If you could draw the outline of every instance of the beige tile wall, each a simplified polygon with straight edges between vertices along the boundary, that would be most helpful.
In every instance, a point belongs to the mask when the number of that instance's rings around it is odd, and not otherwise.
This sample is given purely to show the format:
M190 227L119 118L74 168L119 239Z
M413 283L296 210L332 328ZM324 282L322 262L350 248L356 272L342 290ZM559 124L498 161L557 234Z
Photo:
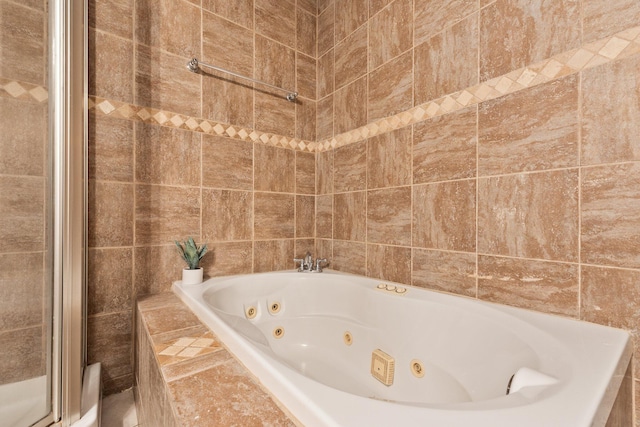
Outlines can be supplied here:
M640 45L633 41L640 35L640 2L623 0L549 1L504 0L484 1L414 0L330 0L319 2L318 73L318 128L316 246L319 256L330 258L335 269L629 329L636 342L636 354L640 354L640 299L640 220Z
M626 0L542 1L531 7L527 1L325 0L288 2L261 0L239 2L164 0L160 7L131 0L93 0L92 94L96 102L91 124L92 199L90 209L93 304L90 345L93 359L107 361L108 390L113 391L131 384L131 336L131 302L139 295L163 291L181 268L170 241L191 232L215 250L204 263L208 275L289 268L289 259L315 245L316 255L330 257L333 268L469 296L624 327L636 335L640 329L634 292L638 270L638 146L640 98L637 81L640 62L634 30L613 41L610 35L640 25L640 3ZM302 102L292 105L233 81L184 73L184 64L191 55L277 84L295 86ZM108 275L127 278L114 285ZM190 25L182 32L164 30ZM510 29L511 22L527 23Z
M192 236L211 250L204 260L205 275L212 276L291 268L293 256L314 248L315 203L315 153L292 150L316 140L316 11L314 2L261 0L233 2L222 0L187 1L183 0L90 0L90 91L91 101L89 131L89 362L103 362L106 394L129 387L133 382L133 305L138 296L168 290L172 281L180 279L182 264L172 240ZM296 104L285 101L281 94L214 72L209 75L192 74L186 68L186 62L192 57L301 93Z
M47 23L46 3L40 0L22 1L0 0L0 239L3 243L0 249L0 384L24 380L45 374L47 341L46 336L47 293L45 284L49 275L47 260L46 218L47 200L47 110L46 75L47 53L46 45Z

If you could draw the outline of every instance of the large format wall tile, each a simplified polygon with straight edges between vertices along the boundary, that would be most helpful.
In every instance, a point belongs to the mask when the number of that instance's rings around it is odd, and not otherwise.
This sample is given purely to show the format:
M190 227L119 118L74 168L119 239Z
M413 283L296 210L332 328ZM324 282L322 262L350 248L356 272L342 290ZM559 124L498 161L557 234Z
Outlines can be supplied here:
M208 244L208 249L210 253L204 257L201 263L206 277L212 277L226 275L247 274L252 272L253 245L250 240L245 242L217 242Z
M205 75L202 81L202 106L204 118L227 124L227 123L250 128L254 128L254 103L253 90L252 86L243 79L233 77L221 72L212 72Z
M238 141L216 136L207 135L203 135L202 148L202 185L206 187L245 190L251 190L253 187L253 158L254 144L250 142Z
M0 331L22 328L41 324L43 320L43 298L45 286L44 252L33 252L31 253L14 253L0 254Z
M133 358L133 349L131 337L133 332L132 324L133 316L131 310L123 312L93 316L89 316L87 324L87 345L88 349L87 360L89 364L99 361L102 365L105 393L113 392L112 387L117 383L119 378L125 376L131 376L133 372L132 362Z
M412 53L408 52L388 62L369 74L368 113L368 120L371 121L398 113L409 109L413 104L413 66Z
M293 238L295 234L294 216L295 208L295 195L272 193L262 193L256 192L254 195L254 239L274 239Z
M193 132L152 125L137 123L135 129L136 134L135 155L138 160L136 167L136 181L151 184L199 186L201 175L200 170L201 158L201 135Z
M44 12L25 7L18 2L0 1L0 38L2 42L2 49L0 49L0 76L41 85L47 84L46 77L46 57L47 53L45 41L46 22L47 18Z
M177 248L172 241L166 245L158 246L139 246L134 248L134 300L144 295L154 294L169 291L172 283L177 280L181 280L181 272L183 268L186 268L186 264L180 255ZM206 254L202 261L203 265L211 258L212 254ZM177 240L183 241L186 237L180 237ZM203 242L196 241L197 245Z
M334 151L334 191L339 192L363 190L367 188L367 141L363 141L349 145L339 148Z
M316 195L316 187L315 183L316 179L316 174L315 170L316 166L316 158L315 153L305 153L297 151L295 152L296 158L296 194L305 194Z
M582 71L582 141L581 145L582 155L581 161L583 165L640 160L640 144L638 144L638 135L640 135L640 123L637 119L640 115L640 92L638 81L637 71L640 67L640 56L636 55L630 58Z
M367 191L367 242L400 245L410 246L411 242L411 187L400 187L387 189Z
M281 135L292 138L295 134L295 124L296 116L294 103L285 101L281 93L273 94L259 91L255 91L255 127L262 131ZM293 86L288 86L289 89Z
M90 0L88 3L88 12L89 26L93 28L113 34L126 39L133 39L134 4L134 0Z
M335 31L336 43L340 42L346 37L350 35L367 21L369 17L368 8L369 0L335 0L335 6L336 10L335 17Z
M338 194L334 195L334 211L333 215L334 221L334 231L333 236L335 239L356 241L365 241L366 233L366 191L353 192Z
M134 90L132 78L134 67L134 53L132 41L123 39L101 31L89 30L89 52L93 59L89 63L89 94L125 102L134 102ZM135 99L144 99L139 97Z
M298 52L296 60L296 89L298 92L300 97L304 97L313 100L317 100L317 61L315 57L307 56ZM311 140L315 140L315 136L314 138Z
M278 0L254 0L255 20L255 25L256 33L266 36L288 46L295 48L296 34L296 8L287 2Z
M325 195L321 196L318 196L316 202L316 238L332 238L333 234L333 200L334 196L330 195Z
M292 254L294 254L295 243L292 239L280 240L254 241L253 273L275 271L289 269L293 267Z
M250 30L213 14L203 12L202 47L202 60L233 72L242 74L251 77L253 76L254 50L254 33Z
M534 3L527 0L498 0L481 11L480 38L480 80L484 81L578 47L580 42L580 17L579 0L541 0Z
M254 58L255 64L255 78L270 84L287 89L292 89L295 85L295 50L269 39L263 37L255 36L255 54ZM270 89L264 89L268 92Z
M88 168L89 178L113 181L132 182L134 173L133 157L134 147L134 122L126 121L90 113L88 127Z
M640 218L638 214L640 207L640 163L629 163L619 165L584 168L582 172L582 196L581 215L582 219L581 236L581 261L590 264L608 265L635 268L640 268Z
M470 252L475 252L476 246L476 180L463 180L413 186L413 233L412 244L419 247Z
M201 44L201 12L199 8L183 0L136 0L136 41L151 47L158 48L180 56L199 56ZM143 22L147 25L138 25Z
M43 347L43 326L39 326L0 332L0 385L11 383L37 377L45 374L46 370L45 365L46 361L44 355L46 354Z
M139 105L173 111L197 117L201 116L201 77L188 71L185 67L189 57L186 53L184 57L173 55L157 49L138 44L136 47L135 68L135 102ZM105 69L109 69L110 64L104 64ZM100 93L96 94L101 96L110 97ZM124 84L118 81L114 84ZM126 81L130 81L129 74ZM125 64L130 67L130 62Z
M370 28L369 37L369 70L373 70L390 60L405 52L413 47L413 0L394 0L390 5L371 18L369 24Z
M202 0L202 6L204 10L210 11L235 23L250 29L253 28L254 16L254 0L235 0L234 2L230 2L227 0Z
M264 191L294 193L295 188L295 151L258 144L254 148L254 189L257 191Z
M334 53L335 55L335 88L338 89L366 74L367 72L367 39L368 33L365 25L336 45ZM348 0L342 0L343 3L352 3Z
M420 249L414 248L412 255L412 277L411 284L415 286L472 297L476 297L476 255L471 253L448 252L442 251Z
M367 244L367 276L400 283L410 284L411 280L411 249L402 247Z
M318 17L318 41L317 39L318 53L319 58L331 49L335 44L334 34L335 18L335 1L332 1L326 8L322 9Z
M413 132L413 183L417 184L438 181L474 177L476 173L477 127L477 110L474 106L457 112L431 119L414 125Z
M484 256L478 256L478 297L481 299L539 311L574 317L578 316L579 289L578 282L578 266L573 264Z
M134 213L134 186L130 184L125 184L96 181L89 181L88 229L88 247L97 247L129 246L133 245Z
M200 220L201 204L199 188L174 187L155 185L136 185L135 198L135 245L165 244L177 239L182 240L190 236L196 237L200 235Z
M366 267L366 244L361 242L343 241L335 240L333 243L333 252L332 261L329 267L335 270L353 274L366 275L367 272Z
M367 123L367 78L363 77L338 90L334 94L334 128L336 133L342 133L351 129L357 128Z
M410 126L401 129L371 138L367 142L367 188L370 189L408 185L412 184L411 183L412 134Z
M2 236L2 244L0 252L30 252L43 251L45 247L45 178L22 176L23 177L0 176L0 236Z
M597 0L582 0L583 18L583 34L584 42L591 42L605 37L634 26L640 22L640 3L635 0L611 0L607 1Z
M415 0L414 22L415 30L415 44L417 45L426 41L444 29L450 27L467 16L478 10L478 3L464 0Z
M578 173L577 169L558 171L515 175L478 179L478 251L482 253L563 261L578 261Z
M315 196L303 196L300 195L296 196L295 223L295 238L313 238L315 233Z
M578 80L576 74L567 77L517 92L495 100L482 103L479 108L478 129L478 172L479 176L578 166Z
M247 191L215 190L207 189L203 189L202 192L203 203L202 208L202 239L206 242L210 242L240 240L252 240L253 210L252 193Z
M133 296L133 250L130 248L88 249L88 271L87 275L88 287L88 315L125 311L130 310ZM136 266L145 270L151 266Z
M0 98L0 127L2 136L0 140L0 174L44 176L45 170L45 149L47 130L47 105L31 103L7 98Z
M296 13L296 49L300 52L315 58L317 55L317 18L315 14L305 13L299 6Z
M474 85L478 83L478 15L474 14L463 21L430 38L415 48L414 70L415 74L414 82L415 90L415 97L414 104L417 105Z

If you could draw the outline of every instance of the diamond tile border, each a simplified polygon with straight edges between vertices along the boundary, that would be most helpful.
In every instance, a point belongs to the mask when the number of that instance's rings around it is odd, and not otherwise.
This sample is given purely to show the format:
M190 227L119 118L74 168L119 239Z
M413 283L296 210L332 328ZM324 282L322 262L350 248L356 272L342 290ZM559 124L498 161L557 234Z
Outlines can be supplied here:
M91 96L88 101L88 109L102 115L197 132L306 152L318 152L327 151L385 133L509 94L610 62L640 53L640 26L627 29L612 36L557 55L551 58L511 72L482 83L422 104L400 113L318 142L303 140L232 125L147 107ZM0 78L0 96L44 103L48 98L47 88L33 84Z
M5 97L41 103L45 103L48 99L48 92L46 88L35 84L1 78L0 79L0 97Z
M183 337L175 339L159 344L154 344L154 350L161 366L165 366L188 359L204 355L221 350L223 348L210 331L206 331L203 335Z
M640 53L640 25L623 31L612 36L583 46L583 47L560 54L548 59L514 71L479 84L425 103L398 114L378 120L361 127L318 142L316 151L327 151L420 122L509 94L610 62Z
M102 115L163 126L235 139L254 142L277 147L310 152L316 151L317 144L313 142L241 127L200 118L148 107L144 107L99 97L91 96L89 100L89 110Z

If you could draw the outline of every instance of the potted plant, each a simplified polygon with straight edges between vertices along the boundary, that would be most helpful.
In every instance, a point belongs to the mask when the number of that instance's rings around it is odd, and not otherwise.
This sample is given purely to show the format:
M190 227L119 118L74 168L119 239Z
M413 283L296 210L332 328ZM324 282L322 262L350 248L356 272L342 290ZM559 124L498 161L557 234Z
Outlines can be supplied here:
M186 263L188 267L183 269L182 274L182 280L183 284L200 284L203 280L203 268L198 266L200 261L207 251L207 245L205 244L200 247L197 246L193 238L190 237L182 243L175 241L175 243L179 250L180 255Z

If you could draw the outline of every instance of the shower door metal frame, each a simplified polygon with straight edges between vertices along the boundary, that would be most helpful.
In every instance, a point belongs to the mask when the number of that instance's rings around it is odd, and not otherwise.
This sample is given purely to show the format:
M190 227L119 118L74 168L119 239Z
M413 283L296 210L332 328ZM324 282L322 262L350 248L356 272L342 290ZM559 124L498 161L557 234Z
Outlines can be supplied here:
M52 208L54 221L52 227L53 283L52 402L52 412L47 424L45 419L38 425L47 425L54 422L61 426L69 426L81 417L82 376L86 360L86 267L87 181L87 57L87 6L85 0L50 0L50 52L49 103L50 139L53 149L53 173L52 179L53 193Z

